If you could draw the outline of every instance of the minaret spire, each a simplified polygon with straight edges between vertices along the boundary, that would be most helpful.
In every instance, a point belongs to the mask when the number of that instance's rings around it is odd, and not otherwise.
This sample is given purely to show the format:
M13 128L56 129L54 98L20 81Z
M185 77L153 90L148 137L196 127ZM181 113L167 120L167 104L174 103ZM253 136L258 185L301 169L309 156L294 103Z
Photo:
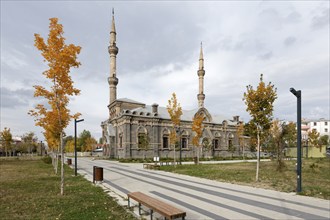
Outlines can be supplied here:
M204 62L203 55L202 42L201 43L200 53L199 62L199 70L203 70L204 68Z
M200 52L199 63L199 68L197 72L199 79L199 94L197 96L198 100L198 104L199 108L204 108L204 101L205 97L204 90L204 77L205 73L204 66L204 61L203 54L202 41L201 44Z
M109 106L113 101L115 101L117 98L117 94L116 87L118 83L118 80L116 76L116 56L118 53L118 48L116 45L116 34L115 23L114 14L114 10L112 7L112 18L110 36L110 44L108 48L108 51L110 55L110 76L108 79L110 94Z

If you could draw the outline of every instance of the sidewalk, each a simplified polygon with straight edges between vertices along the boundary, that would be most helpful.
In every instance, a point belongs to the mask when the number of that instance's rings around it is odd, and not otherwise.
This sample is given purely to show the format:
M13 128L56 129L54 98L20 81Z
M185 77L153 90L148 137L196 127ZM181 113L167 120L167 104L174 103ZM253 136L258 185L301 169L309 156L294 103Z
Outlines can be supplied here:
M186 219L293 219L330 219L330 201L302 196L299 196L293 193L285 193L257 188L226 183L160 171L144 170L142 164L122 164L114 161L98 160L93 161L89 158L79 158L78 165L78 172L83 175L92 182L92 172L93 166L98 166L103 167L104 173L104 181L100 184L111 196L116 197L121 205L127 206L127 193L136 191L140 191L151 196L166 202L187 212ZM227 163L232 161L224 161Z

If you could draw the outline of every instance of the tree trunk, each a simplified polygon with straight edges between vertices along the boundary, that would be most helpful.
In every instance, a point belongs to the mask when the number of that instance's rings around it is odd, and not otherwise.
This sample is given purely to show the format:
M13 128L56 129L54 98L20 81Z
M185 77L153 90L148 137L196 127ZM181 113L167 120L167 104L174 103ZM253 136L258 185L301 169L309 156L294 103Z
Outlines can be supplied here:
M257 161L256 176L256 180L258 183L259 179L259 174L260 158L260 141L259 130L257 127Z
M174 143L174 164L176 167L176 153L175 149L176 147Z
M58 172L58 163L59 151L56 152L55 166L54 169L55 167L55 174L59 173Z
M61 150L60 148L61 154L61 195L64 195L64 154L63 139L63 134L61 131L60 136L60 140Z
M199 164L199 157L200 147L197 147L197 164Z

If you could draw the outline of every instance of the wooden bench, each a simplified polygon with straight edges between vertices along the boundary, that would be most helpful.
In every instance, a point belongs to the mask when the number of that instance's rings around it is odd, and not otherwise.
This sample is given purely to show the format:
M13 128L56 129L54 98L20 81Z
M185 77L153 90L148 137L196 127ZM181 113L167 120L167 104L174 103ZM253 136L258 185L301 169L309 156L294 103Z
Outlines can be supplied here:
M139 215L141 215L141 204L149 208L150 208L150 219L152 220L154 211L165 217L165 219L173 219L180 218L180 217L184 220L187 212L183 212L183 211L164 202L149 196L140 192L133 192L127 194L128 198L128 207L130 207L130 198L138 202L139 206Z
M162 162L159 162L161 166L168 165L178 165L179 163L180 162L168 161L164 161L166 162L160 161Z
M148 164L143 164L143 168L148 169L159 169L160 167L160 165L156 164L146 163Z

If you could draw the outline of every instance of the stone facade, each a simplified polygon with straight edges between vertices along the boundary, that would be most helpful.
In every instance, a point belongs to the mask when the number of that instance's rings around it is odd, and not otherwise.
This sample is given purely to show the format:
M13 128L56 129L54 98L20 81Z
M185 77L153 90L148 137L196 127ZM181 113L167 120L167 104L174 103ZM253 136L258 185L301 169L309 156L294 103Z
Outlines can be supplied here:
M203 149L201 156L212 157L234 155L240 154L239 142L236 133L240 118L236 116L231 119L227 119L221 116L212 116L204 106L204 101L205 97L204 90L204 77L205 75L202 45L200 50L199 67L197 74L199 82L199 94L197 94L198 105L198 109L190 110L183 110L180 127L176 131L180 141L176 147L170 145L169 135L172 129L172 123L166 107L161 107L157 104L149 105L126 98L118 99L116 89L118 82L116 75L116 57L118 50L116 43L116 35L114 17L113 17L110 35L110 44L109 48L110 60L110 77L108 78L110 94L109 115L109 119L101 123L103 140L105 145L104 154L112 158L152 158L156 156L163 158L173 158L175 153L176 158L179 158L181 153L182 158L197 156L196 149L192 144L193 133L192 132L192 119L197 114L203 114L205 117L202 141Z

